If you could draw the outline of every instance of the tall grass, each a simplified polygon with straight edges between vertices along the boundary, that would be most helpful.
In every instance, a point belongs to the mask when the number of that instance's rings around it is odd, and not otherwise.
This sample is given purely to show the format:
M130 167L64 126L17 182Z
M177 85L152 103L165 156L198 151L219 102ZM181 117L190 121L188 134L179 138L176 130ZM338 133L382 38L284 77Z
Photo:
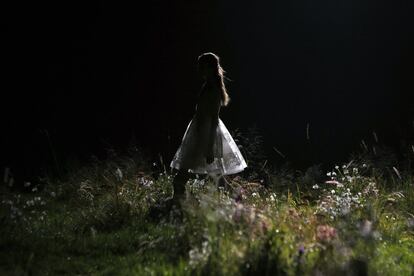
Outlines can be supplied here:
M106 274L129 275L333 275L337 274L358 275L412 275L414 271L414 191L412 170L397 168L395 164L371 159L366 155L353 156L351 161L334 167L325 173L317 165L302 173L286 168L277 169L269 167L262 169L265 160L256 160L257 170L249 174L229 177L231 190L218 189L210 179L191 179L186 185L186 198L183 203L183 219L178 219L173 212L155 220L148 216L150 207L172 195L172 174L159 163L151 164L142 159L138 150L129 155L119 156L115 152L106 161L96 160L88 165L74 171L62 180L44 178L44 189L30 189L30 193L15 193L6 185L1 186L0 219L0 275Z

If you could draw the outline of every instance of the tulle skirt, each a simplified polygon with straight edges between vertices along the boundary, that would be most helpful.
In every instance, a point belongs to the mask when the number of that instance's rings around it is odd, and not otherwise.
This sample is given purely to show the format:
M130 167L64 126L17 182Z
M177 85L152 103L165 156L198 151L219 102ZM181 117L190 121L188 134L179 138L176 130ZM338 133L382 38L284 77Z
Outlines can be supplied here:
M182 142L175 154L170 166L175 169L187 171L191 173L202 174L217 174L226 175L238 173L247 167L245 160L231 135L220 118L215 130L211 128L211 120L200 119L195 115L188 125L183 137ZM205 154L207 151L209 137L212 135L211 131L214 131L213 155L214 159L213 163L207 164Z

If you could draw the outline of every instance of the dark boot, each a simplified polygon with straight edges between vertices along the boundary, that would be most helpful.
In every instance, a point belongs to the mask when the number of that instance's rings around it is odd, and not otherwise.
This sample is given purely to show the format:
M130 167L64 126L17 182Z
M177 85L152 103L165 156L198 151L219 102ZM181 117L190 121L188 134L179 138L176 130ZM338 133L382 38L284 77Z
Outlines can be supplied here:
M221 176L218 176L216 180L217 186L217 187L219 190L221 189L225 191L231 191L231 186L223 175L219 175Z
M189 178L189 174L183 171L178 171L178 173L176 174L172 183L174 192L173 191L173 196L162 202L151 207L149 211L149 217L154 218L159 218L164 216L168 214L169 212L174 211L174 213L181 213L181 204L185 197L185 185Z
M190 177L188 173L184 171L179 171L174 178L173 183L172 182L174 191L172 201L173 205L177 207L181 207L181 203L183 199L184 201L185 195L185 185Z

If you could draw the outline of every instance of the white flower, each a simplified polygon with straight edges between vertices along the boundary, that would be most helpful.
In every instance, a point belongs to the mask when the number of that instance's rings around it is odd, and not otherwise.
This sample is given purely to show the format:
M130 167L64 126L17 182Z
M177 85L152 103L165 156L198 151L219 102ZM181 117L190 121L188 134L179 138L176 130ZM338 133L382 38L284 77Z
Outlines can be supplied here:
M407 221L407 226L410 228L414 228L414 218L409 218Z
M331 190L331 194L335 194L335 190Z
M319 188L318 184L316 184L311 187L314 189L319 189Z
M115 173L118 181L122 181L123 175L122 171L118 168L117 168Z
M365 237L369 237L372 234L373 226L371 221L365 220L360 227L360 232L361 236Z

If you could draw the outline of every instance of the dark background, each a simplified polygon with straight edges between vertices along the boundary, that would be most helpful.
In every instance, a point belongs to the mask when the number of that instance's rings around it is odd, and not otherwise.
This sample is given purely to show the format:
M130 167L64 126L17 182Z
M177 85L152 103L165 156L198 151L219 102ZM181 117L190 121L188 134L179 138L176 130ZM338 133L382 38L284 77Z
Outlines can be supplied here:
M227 85L232 101L228 108L222 109L221 118L230 130L246 129L255 125L262 135L270 158L291 162L299 167L321 162L332 164L348 158L350 152L358 148L361 138L371 143L373 130L377 133L381 143L398 148L402 139L409 139L413 126L413 48L414 22L412 1L390 1L310 0L257 2L227 1L132 1L126 3L108 1L9 3L2 7L6 30L3 37L3 80L1 116L4 123L1 137L2 167L11 166L16 173L26 177L35 175L53 162L51 148L55 151L59 164L69 159L87 160L92 154L104 157L106 147L125 149L132 142L146 149L155 157L161 154L169 162L179 143L193 112L201 81L196 71L196 58L201 52L212 51L219 55L231 81ZM274 146L287 156L283 160L270 148ZM310 140L306 139L306 125L309 124Z

